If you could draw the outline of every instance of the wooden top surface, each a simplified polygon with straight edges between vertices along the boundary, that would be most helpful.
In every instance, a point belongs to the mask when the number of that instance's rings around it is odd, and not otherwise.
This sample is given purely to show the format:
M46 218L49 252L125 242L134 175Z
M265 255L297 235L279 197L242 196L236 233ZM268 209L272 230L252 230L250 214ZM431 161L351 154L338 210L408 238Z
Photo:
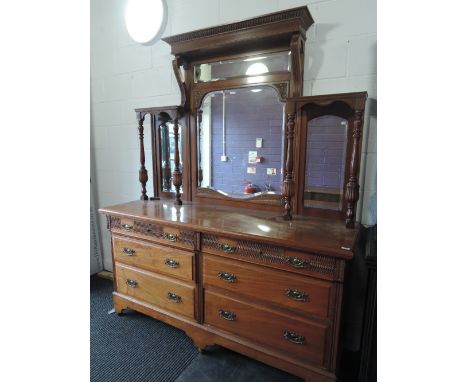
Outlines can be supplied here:
M124 217L131 217L155 223L161 223L201 232L218 234L240 239L246 239L278 245L293 249L326 254L346 258L352 258L354 244L357 237L358 229L347 229L343 221L327 219L298 216L291 221L284 221L280 213L259 210L209 205L190 202L186 202L181 206L175 206L172 200L144 201L138 200L127 203L99 209L102 214Z

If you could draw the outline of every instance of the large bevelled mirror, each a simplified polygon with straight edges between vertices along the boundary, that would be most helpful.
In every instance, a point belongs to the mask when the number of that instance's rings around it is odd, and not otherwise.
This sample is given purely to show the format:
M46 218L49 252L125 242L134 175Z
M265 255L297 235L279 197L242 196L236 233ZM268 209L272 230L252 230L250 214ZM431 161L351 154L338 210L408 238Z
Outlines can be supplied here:
M340 210L342 205L346 159L346 153L348 122L346 119L332 115L324 115L307 121L307 143L305 167L304 194L304 207L309 207L336 210Z
M260 86L237 88L209 92L203 99L197 113L198 159L198 187L216 191L223 195L235 198L247 198L263 195L281 195L283 157L284 131L284 107L275 88L267 85Z

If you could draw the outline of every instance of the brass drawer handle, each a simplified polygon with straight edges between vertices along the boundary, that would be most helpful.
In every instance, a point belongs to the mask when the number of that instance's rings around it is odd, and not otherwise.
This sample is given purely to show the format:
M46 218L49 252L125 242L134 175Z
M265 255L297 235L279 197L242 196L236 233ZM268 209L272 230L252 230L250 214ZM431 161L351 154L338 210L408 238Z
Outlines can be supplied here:
M174 242L178 240L178 238L177 234L171 233L164 233L163 237L168 240L172 242Z
M132 288L136 288L138 284L138 282L134 280L130 279L127 279L126 282L127 285Z
M231 273L227 272L224 272L222 271L218 273L218 276L220 279L230 283L233 283L237 281L237 279L235 275Z
M285 291L285 295L294 300L299 301L306 301L308 297L308 293L300 291L293 289L289 289L289 288Z
M221 248L223 252L228 253L234 253L236 249L236 247L228 244L221 244Z
M285 330L287 331L284 331L283 336L285 339L295 344L304 344L305 342L305 337L301 335L294 333L296 332L289 331Z
M306 260L301 259L296 257L288 257L287 262L289 264L297 268L306 268L309 264L310 263Z
M127 224L122 224L121 227L127 230L129 230L133 229L133 225Z
M174 293L170 292L167 293L167 298L172 301L176 303L180 303L182 301L182 297Z
M180 264L176 260L170 259L165 259L165 265L166 265L171 268L178 268Z
M222 309L219 309L218 312L221 317L226 320L230 321L234 321L236 318L236 314L233 312Z
M124 247L122 250L122 252L128 255L129 256L133 256L135 252L136 251L130 248Z

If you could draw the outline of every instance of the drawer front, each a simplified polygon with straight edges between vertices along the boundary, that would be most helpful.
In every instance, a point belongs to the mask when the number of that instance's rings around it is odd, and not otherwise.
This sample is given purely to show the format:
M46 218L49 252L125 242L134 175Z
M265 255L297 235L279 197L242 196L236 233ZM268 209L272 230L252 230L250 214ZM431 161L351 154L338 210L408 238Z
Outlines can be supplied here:
M111 232L123 234L158 242L175 247L192 250L196 249L197 235L195 232L167 226L155 223L149 223L140 221L130 218L125 218L111 217Z
M115 264L115 269L116 275L117 291L124 294L172 312L181 314L194 320L194 295L195 287L191 285L175 281L156 274L119 264Z
M115 261L143 268L147 270L176 277L190 281L193 280L193 262L194 254L189 252L154 244L149 244L136 240L126 239L118 237L113 237L113 251Z
M316 277L327 280L333 280L342 281L344 276L344 260L317 254L311 254L287 249L273 245L251 241L243 240L236 240L215 235L209 234L202 234L201 249L204 252L234 259L240 259L244 261L293 272Z
M258 343L270 346L282 353L301 360L313 363L320 366L325 366L325 356L328 330L327 326L310 321L294 318L248 303L223 296L209 291L205 291L205 323Z
M211 285L261 300L278 304L295 312L301 312L314 315L323 318L327 318L329 314L329 308L333 287L333 283L282 271L275 270L259 266L226 259L215 256L203 255L203 279L204 285Z

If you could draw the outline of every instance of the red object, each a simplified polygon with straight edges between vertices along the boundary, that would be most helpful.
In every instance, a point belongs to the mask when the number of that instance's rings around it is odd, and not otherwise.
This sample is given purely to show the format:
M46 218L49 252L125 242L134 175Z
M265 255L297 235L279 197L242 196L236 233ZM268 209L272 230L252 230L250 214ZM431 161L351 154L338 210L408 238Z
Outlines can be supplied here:
M259 156L257 156L256 159L256 163L262 163L263 161L263 157Z
M251 194L255 192L255 189L253 185L251 184L253 183L248 183L244 188L244 193L249 194Z

